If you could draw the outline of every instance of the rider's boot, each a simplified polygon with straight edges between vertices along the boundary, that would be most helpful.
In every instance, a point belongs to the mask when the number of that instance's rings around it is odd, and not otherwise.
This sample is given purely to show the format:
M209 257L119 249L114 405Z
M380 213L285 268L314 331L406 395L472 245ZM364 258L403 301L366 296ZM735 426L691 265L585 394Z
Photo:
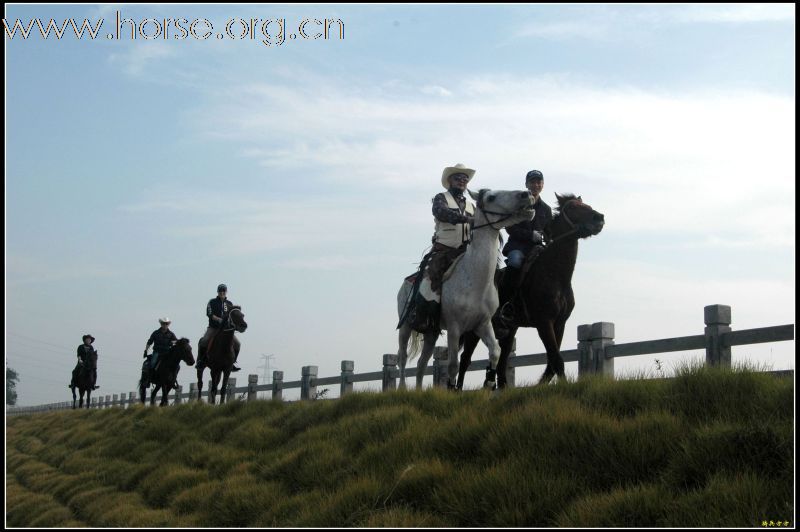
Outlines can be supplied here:
M512 301L519 284L519 278L521 273L520 269L508 266L504 274L499 296L500 301L505 301L500 309L499 314L500 319L507 323L513 322L514 316L514 309Z
M235 365L237 360L238 360L239 352L237 351L235 351L235 357L234 364L231 369L231 372L235 372L240 371L241 368L240 368Z

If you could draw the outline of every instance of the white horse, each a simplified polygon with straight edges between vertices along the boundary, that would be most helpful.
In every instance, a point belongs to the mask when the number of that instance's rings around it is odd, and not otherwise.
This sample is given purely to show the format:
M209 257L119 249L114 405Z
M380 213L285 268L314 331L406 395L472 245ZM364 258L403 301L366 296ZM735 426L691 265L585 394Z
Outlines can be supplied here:
M490 321L500 303L494 281L494 275L497 264L499 231L504 227L532 219L534 215L533 200L528 191L495 191L483 189L477 196L469 190L471 197L477 201L471 240L464 253L448 272L441 289L441 329L447 331L448 353L448 388L454 389L457 381L459 340L465 333L474 332L489 349L491 369L495 371L500 354L500 348ZM405 389L405 370L407 358L412 357L419 351L420 333L416 332L404 321L400 326L398 355L400 370L400 387ZM420 389L429 358L433 352L439 332L425 333L421 354L417 365L416 386ZM401 319L412 290L411 284L404 281L398 294L398 314ZM410 353L408 349L409 340L413 340Z

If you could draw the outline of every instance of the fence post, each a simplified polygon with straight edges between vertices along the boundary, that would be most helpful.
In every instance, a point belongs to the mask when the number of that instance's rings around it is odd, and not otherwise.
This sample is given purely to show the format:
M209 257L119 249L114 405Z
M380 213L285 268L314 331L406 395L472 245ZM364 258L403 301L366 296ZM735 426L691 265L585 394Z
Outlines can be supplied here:
M318 370L318 366L303 366L301 374L301 399L304 400L314 399L316 395L316 386L314 382L317 376Z
M579 363L578 370L579 378L585 376L590 375L595 373L595 365L593 359L593 353L591 347L591 325L589 324L578 325L577 331L578 341Z
M226 402L230 402L230 401L235 399L234 389L236 386L236 378L229 378L227 385L227 390L223 390L226 395Z
M136 399L138 395L138 392L129 392L129 407L131 407L136 403Z
M383 354L383 367L382 390L384 392L394 390L396 389L396 382L398 355L392 354Z
M704 321L706 326L704 332L706 339L706 365L711 366L718 366L728 368L731 366L731 348L723 346L721 340L721 335L731 331L731 307L727 305L710 305L704 307Z
M255 388L258 382L258 374L249 374L248 377L248 383L247 400L248 402L257 400L257 392Z
M189 396L187 401L190 402L195 400L197 393L197 385L195 382L191 382L189 388Z
M354 361L343 360L341 363L341 374L340 397L345 395L347 393L351 393L353 389L353 384L351 380L354 373Z
M449 380L448 365L448 352L447 347L435 347L433 355L434 359L433 366L433 375L434 387L447 388L448 378Z
M607 346L614 345L615 329L614 323L608 322L597 322L592 324L590 336L591 344L591 349L593 353L595 372L598 374L608 376L614 378L614 361L613 357L606 358L606 353L605 349Z
M112 399L112 407L120 406L119 405L119 401L118 394L113 394Z
M283 371L273 370L273 377L272 400L282 400L283 378Z
M175 389L175 393L174 404L177 405L182 403L182 397L181 399L182 389L183 391L182 385L178 385Z

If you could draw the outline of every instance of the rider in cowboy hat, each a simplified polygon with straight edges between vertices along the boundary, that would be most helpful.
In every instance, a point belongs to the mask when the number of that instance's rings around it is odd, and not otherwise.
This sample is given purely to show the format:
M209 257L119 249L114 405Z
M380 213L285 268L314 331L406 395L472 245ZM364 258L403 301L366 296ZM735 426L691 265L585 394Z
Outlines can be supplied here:
M75 377L81 366L88 364L89 357L95 350L92 345L95 340L95 338L89 334L85 334L82 338L83 343L77 347L77 351L78 363L73 371L71 383L67 386L71 389L74 385ZM98 389L100 386L96 386L97 374L97 368L95 367L92 371L92 389Z
M226 299L227 287L224 283L217 286L217 297L213 298L208 302L206 312L209 322L206 332L199 342L198 347L198 359L196 365L198 369L205 367L206 348L210 339L224 326L228 316L234 305L231 301ZM234 335L233 339L235 356L235 361L238 357L241 345L239 341ZM234 365L231 370L233 372L241 370Z
M165 354L178 340L175 334L168 328L172 321L166 318L159 318L160 328L154 330L147 341L144 353L144 358L148 358L149 367L151 376L152 376L158 362L159 355ZM152 355L148 356L147 350L153 344L153 350Z
M510 323L514 316L513 297L520 287L522 279L521 270L526 258L534 253L538 255L545 247L544 232L546 226L552 219L552 210L540 197L544 184L542 171L532 170L526 174L526 186L534 200L535 215L533 220L521 222L505 228L510 238L502 251L507 258L506 262L508 266L505 271L499 295L500 301L505 302L500 309L500 318Z
M415 301L410 322L412 327L419 331L438 330L439 300L444 274L455 259L464 252L469 241L476 206L465 193L467 185L476 172L460 163L444 168L440 182L446 191L438 194L433 199L432 213L435 221L435 232L432 238L433 247L427 258L427 276L430 282L429 291L424 282L420 286L420 291Z
M445 168L442 174L441 182L446 192L437 194L433 199L432 213L435 219L435 232L433 238L432 256L429 261L428 272L431 283L431 289L440 294L443 274L449 266L460 254L464 252L469 241L475 209L475 205L468 196L464 194L470 181L475 174L475 170L466 167L459 163L454 166Z

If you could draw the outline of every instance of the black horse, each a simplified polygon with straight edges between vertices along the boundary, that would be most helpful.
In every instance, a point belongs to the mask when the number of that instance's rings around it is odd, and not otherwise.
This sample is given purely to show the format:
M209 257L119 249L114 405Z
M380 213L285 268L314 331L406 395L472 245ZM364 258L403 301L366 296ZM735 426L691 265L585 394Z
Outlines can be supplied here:
M547 353L548 362L539 384L548 383L555 376L564 379L564 364L560 351L566 322L572 313L575 303L571 282L576 262L579 240L598 234L604 226L604 216L583 202L580 196L556 194L559 210L544 231L550 243L529 267L524 276L519 292L513 296L515 314L513 323L501 323L495 314L493 325L501 347L501 353L496 372L498 388L506 387L506 371L508 359L518 327L536 327ZM466 335L460 364L457 388L461 387L474 350L478 342L477 337ZM492 386L495 380L495 373L488 368L484 386ZM503 271L500 270L497 279L500 283ZM500 308L507 301L500 300Z
M97 366L97 352L91 351L84 363L78 365L73 371L73 376L71 389L73 398L73 409L79 408L83 408L84 404L84 395L86 395L86 409L90 406L90 398L94 384L93 373ZM78 388L80 396L79 404L76 406L77 397L76 396L76 388Z
M145 360L142 370L142 375L139 383L140 399L143 404L145 403L147 389L150 385L154 386L150 399L151 406L155 404L156 395L160 389L162 393L160 406L166 406L168 402L168 393L177 386L177 377L179 370L179 365L181 361L192 367L195 363L190 342L187 338L181 338L165 353L161 355L151 380L149 363Z
M223 376L220 403L225 403L226 393L229 376L235 360L235 355L233 346L234 332L242 333L246 330L247 326L240 306L234 306L222 327L208 343L206 363L211 372L212 383L209 392L209 402L214 404L216 399L220 377ZM204 368L197 368L198 385L198 401L201 398Z

